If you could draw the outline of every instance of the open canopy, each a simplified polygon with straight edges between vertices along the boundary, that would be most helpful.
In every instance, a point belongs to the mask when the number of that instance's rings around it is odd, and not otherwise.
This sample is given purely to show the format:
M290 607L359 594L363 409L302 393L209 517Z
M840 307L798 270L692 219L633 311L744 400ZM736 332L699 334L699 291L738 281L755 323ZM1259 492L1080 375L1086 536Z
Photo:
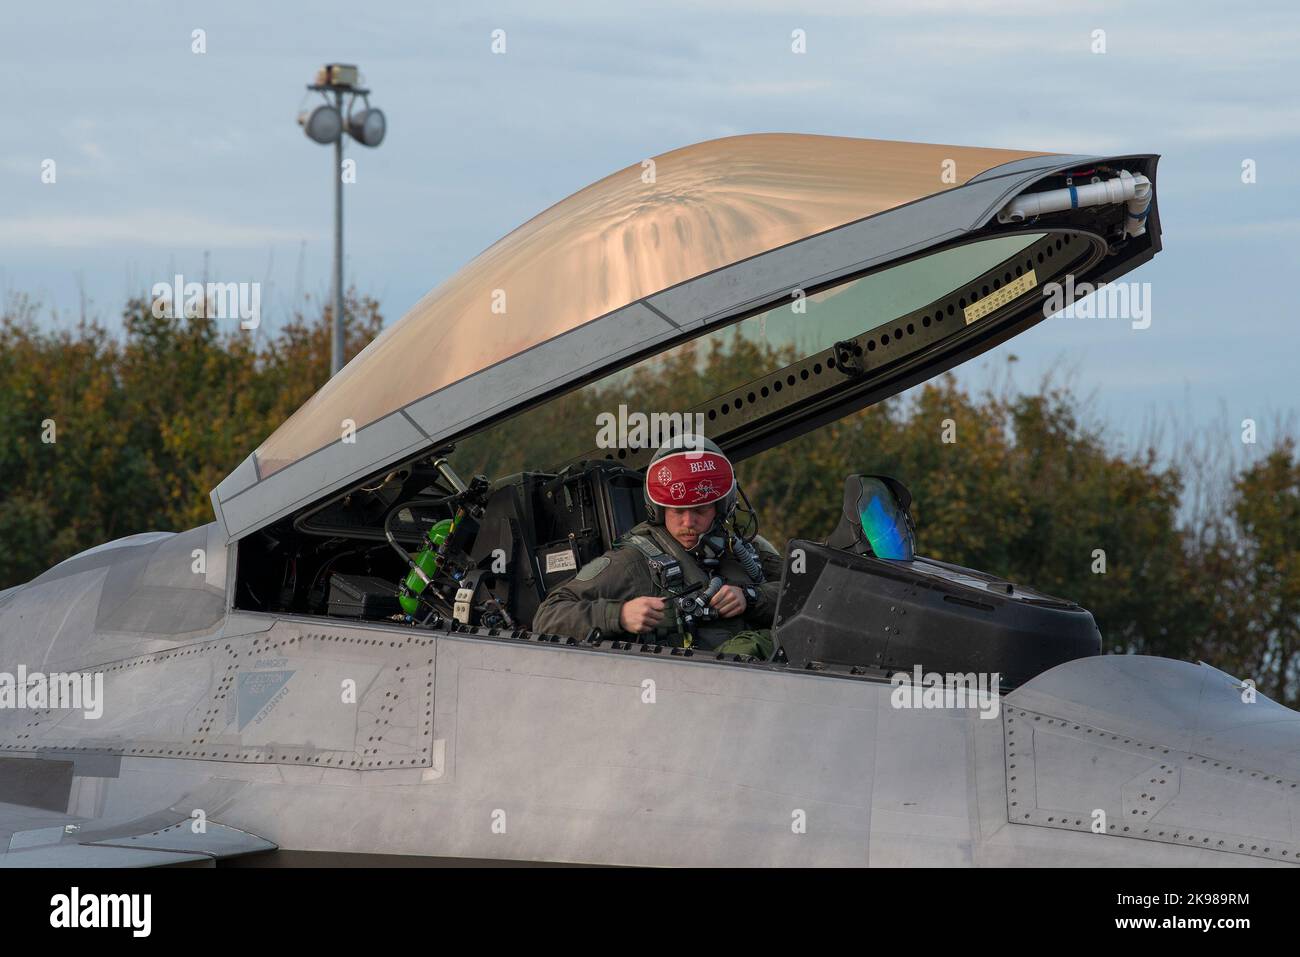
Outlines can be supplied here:
M612 174L553 206L493 245L394 323L299 409L213 492L214 508L230 537L240 537L371 472L521 408L788 298L792 289L817 290L982 230L1008 201L1038 180L1103 160L1095 157L789 134L761 134L710 141L670 152ZM1022 246L1042 237L1026 224ZM1127 158L1129 167L1148 161L1154 178L1153 158Z

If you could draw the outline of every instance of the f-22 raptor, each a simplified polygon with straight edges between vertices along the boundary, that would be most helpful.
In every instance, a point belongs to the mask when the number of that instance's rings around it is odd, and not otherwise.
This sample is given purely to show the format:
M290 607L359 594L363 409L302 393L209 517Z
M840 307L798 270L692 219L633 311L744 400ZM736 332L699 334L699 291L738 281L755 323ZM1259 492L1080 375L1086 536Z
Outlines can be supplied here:
M48 706L0 708L0 862L12 867L429 860L654 865L1289 865L1300 857L1300 717L1208 664L1104 654L1094 618L1075 603L996 576L919 556L882 557L869 541L863 490L887 488L894 516L907 515L903 484L849 474L840 522L787 542L771 661L647 643L627 634L549 635L529 628L540 600L642 518L641 481L652 448L597 446L592 418L664 368L710 368L692 401L629 408L686 412L744 471L745 460L940 374L1044 321L1046 292L1114 281L1161 251L1155 155L1075 155L771 133L697 143L616 172L549 208L482 253L373 341L212 490L213 522L181 533L143 533L95 547L0 595L0 671L101 676L103 712ZM950 707L962 677L998 676L972 692L978 706Z

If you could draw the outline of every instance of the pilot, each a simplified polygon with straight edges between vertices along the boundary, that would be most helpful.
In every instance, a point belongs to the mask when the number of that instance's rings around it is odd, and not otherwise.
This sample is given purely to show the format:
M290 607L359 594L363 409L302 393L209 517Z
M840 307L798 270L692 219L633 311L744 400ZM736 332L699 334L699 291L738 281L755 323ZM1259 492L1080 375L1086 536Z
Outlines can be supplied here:
M731 463L712 440L676 438L657 452L647 468L643 494L649 519L630 530L610 551L584 565L571 580L549 593L533 619L533 631L584 638L597 628L606 638L638 636L645 641L769 659L773 653L772 626L783 562L775 548L759 535L748 541L733 529L738 492Z

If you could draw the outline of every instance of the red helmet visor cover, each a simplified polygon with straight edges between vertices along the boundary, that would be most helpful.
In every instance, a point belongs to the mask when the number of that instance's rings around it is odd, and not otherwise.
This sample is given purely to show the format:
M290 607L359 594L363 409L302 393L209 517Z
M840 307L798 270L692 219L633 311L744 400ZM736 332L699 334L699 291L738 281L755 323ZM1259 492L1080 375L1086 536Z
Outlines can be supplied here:
M725 456L705 450L676 452L656 461L649 468L646 480L647 495L656 505L671 508L690 508L718 502L731 492L735 482L733 469Z

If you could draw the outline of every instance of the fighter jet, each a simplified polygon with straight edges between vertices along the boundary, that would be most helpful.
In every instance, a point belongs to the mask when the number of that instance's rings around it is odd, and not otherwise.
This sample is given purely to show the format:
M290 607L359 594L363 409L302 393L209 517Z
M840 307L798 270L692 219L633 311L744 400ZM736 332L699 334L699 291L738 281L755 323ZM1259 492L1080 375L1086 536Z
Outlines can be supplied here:
M651 865L1287 865L1300 856L1300 717L1208 664L1104 654L1094 618L1071 600L917 554L904 476L846 475L839 522L787 542L771 660L644 642L630 634L549 635L529 628L540 600L643 518L642 483L655 427L685 433L696 422L740 467L753 456L930 379L1040 323L1079 290L1123 277L1161 251L1155 155L1076 155L772 133L706 141L630 165L554 205L491 246L382 333L212 490L213 522L181 533L144 532L93 548L0 595L0 801L0 859L7 867L431 860ZM694 391L655 396L670 369Z

